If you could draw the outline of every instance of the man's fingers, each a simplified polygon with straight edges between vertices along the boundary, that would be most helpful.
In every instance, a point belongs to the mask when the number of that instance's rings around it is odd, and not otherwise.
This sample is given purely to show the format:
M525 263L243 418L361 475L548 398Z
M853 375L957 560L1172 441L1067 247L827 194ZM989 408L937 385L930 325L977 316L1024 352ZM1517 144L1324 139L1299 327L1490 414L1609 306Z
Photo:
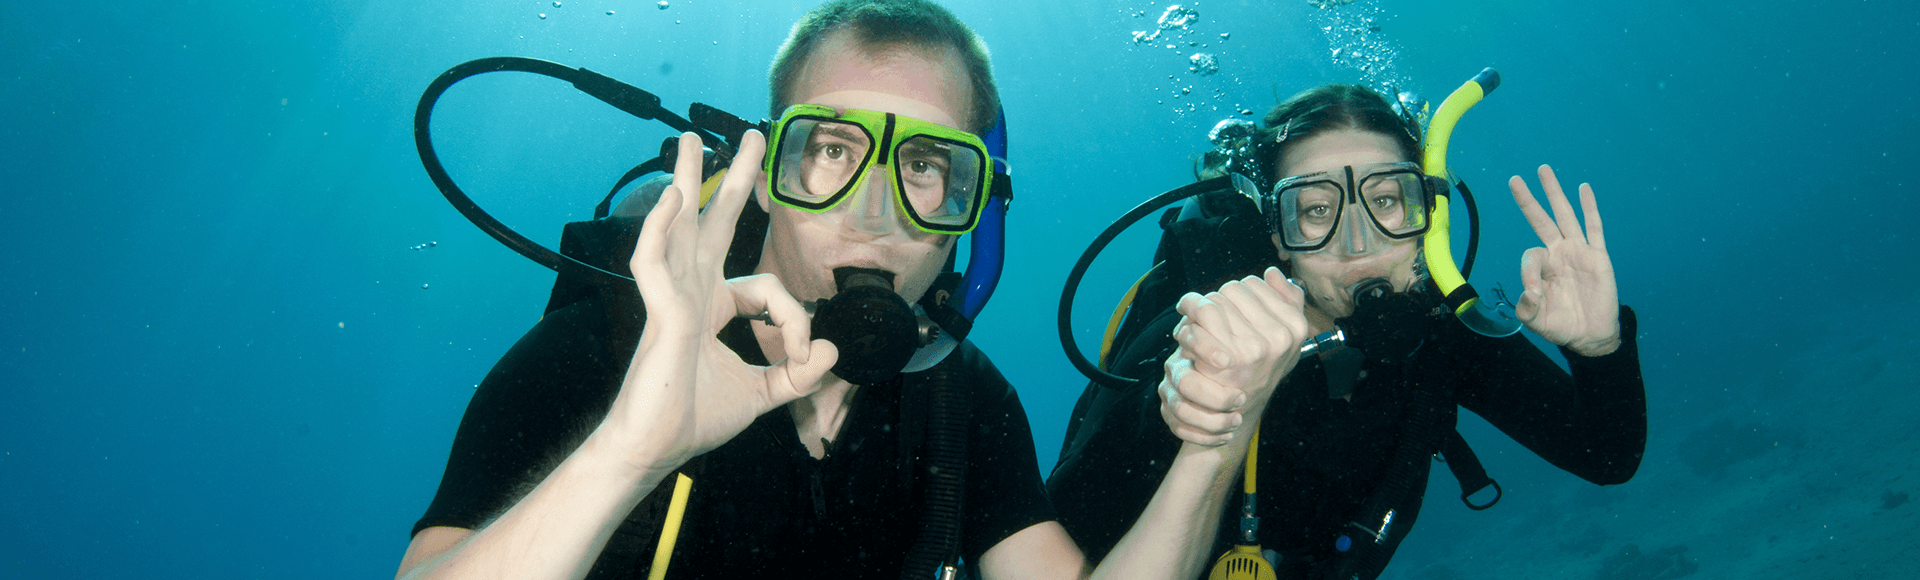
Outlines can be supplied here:
M798 398L812 394L818 387L821 380L837 361L837 348L825 338L811 341L808 349L812 355L809 360L802 362L789 357L766 369L766 378L772 403L777 407Z
M1600 214L1597 205L1597 201L1593 190L1589 184L1583 183L1579 186L1580 198L1585 220L1586 234L1588 245L1594 248L1604 250L1605 244Z
M1562 237L1584 242L1585 238L1580 228L1577 216L1550 166L1543 164L1537 170L1554 215L1557 227Z
M1181 404L1169 409L1175 423L1188 426L1212 434L1230 433L1238 427L1243 420L1241 412L1211 412L1193 404ZM1190 375L1188 381L1192 380L1199 375Z
M1205 441L1224 433L1229 433L1243 421L1240 412L1217 412L1209 411L1183 398L1182 391L1192 391L1211 381L1199 373L1171 371L1161 382L1159 388L1163 402L1160 408L1162 417L1177 434L1183 429L1193 430L1200 439L1188 439L1203 444L1212 444Z
M1169 427L1171 432L1178 438L1184 441L1208 447L1215 447L1226 444L1232 440L1233 433L1219 434L1210 433L1180 422L1164 405L1160 410L1163 420Z
M1237 411L1246 404L1247 397L1242 391L1222 384L1209 378L1202 380L1195 380L1206 376L1203 372L1194 372L1190 366L1168 373L1169 383L1174 390L1163 394L1163 400L1176 401L1212 412L1228 412ZM1177 352L1180 360L1190 362L1194 354L1183 347Z
M762 274L729 280L728 284L733 291L737 316L754 316L765 314L769 322L780 331L787 356L803 364L809 360L809 346L811 338L811 319L799 301L793 298L776 276L769 274Z
M760 164L765 148L765 140L757 130L748 130L725 176L701 217L701 247L706 248L716 248L723 253L732 240L734 226L755 185L760 179Z
M676 161L671 185L678 190L686 207L698 208L703 175L704 154L700 138L695 133L685 132L679 137Z
M629 268L636 280L642 278L642 272L651 266L662 261L665 254L669 231L674 224L675 215L680 210L682 203L680 196L673 191L673 186L668 186L655 206L644 218L641 231L636 243L636 248L630 259Z
M1522 177L1516 175L1510 178L1509 185L1513 197L1529 224L1543 244L1549 244L1562 238L1556 225L1553 220L1540 205Z

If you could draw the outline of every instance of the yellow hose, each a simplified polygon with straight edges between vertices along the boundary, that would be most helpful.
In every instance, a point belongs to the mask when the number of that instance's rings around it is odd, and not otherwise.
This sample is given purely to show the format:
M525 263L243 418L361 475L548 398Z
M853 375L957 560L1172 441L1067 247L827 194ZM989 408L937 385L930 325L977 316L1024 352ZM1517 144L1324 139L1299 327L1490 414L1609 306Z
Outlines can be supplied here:
M1107 359L1120 325L1133 300L1139 288L1144 282L1164 262L1156 265L1143 275L1128 289L1114 309L1104 334L1102 343L1100 348L1098 360L1102 370L1106 370L1108 363Z
M664 579L675 543L676 543L693 482L689 477L683 474L677 474L674 490L652 566L648 576L648 580L660 580Z

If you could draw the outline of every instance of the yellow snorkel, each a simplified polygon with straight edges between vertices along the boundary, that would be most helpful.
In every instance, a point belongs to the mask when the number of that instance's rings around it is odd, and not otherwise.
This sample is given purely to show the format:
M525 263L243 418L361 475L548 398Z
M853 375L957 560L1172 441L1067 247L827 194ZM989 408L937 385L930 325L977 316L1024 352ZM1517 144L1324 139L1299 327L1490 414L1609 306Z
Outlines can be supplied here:
M1435 197L1430 215L1430 228L1424 236L1424 255L1428 272L1458 319L1474 332L1491 337L1504 337L1518 332L1523 325L1506 302L1490 303L1482 298L1465 279L1453 258L1450 244L1449 209L1450 190L1442 190ZM1448 145L1451 133L1461 116L1500 84L1499 73L1488 67L1449 95L1434 114L1426 132L1422 168L1426 175L1451 182L1446 160Z

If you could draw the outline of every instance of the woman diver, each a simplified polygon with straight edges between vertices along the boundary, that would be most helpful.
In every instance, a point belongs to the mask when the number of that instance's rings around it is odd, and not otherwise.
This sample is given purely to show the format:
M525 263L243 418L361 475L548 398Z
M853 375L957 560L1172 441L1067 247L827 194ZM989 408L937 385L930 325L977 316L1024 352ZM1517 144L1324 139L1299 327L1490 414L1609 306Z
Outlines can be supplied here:
M1600 485L1625 483L1636 471L1646 444L1646 410L1631 310L1620 305L1592 189L1581 184L1584 229L1548 166L1538 170L1552 212L1550 216L1518 175L1508 182L1515 200L1544 245L1522 255L1523 294L1514 309L1525 326L1562 349L1571 375L1522 336L1489 337L1456 323L1428 275L1421 250L1434 194L1450 184L1422 173L1420 125L1373 90L1332 84L1302 92L1272 109L1240 153L1209 153L1201 178L1236 172L1251 175L1255 203L1213 203L1212 212L1240 213L1238 223L1265 227L1212 227L1210 244L1242 248L1263 258L1230 273L1242 279L1194 287L1171 308L1139 314L1105 359L1111 373L1140 380L1130 389L1089 386L1076 407L1060 462L1047 484L1062 522L1093 562L1104 557L1153 495L1182 441L1237 446L1250 452L1243 493L1229 493L1216 535L1194 540L1224 556L1213 577L1239 576L1253 567L1227 567L1228 555L1263 555L1280 578L1375 578L1414 524L1436 454L1490 483L1453 430L1459 406L1471 410L1555 466ZM1346 345L1301 354L1301 339L1339 330ZM1452 464L1464 485L1463 502L1480 488ZM1216 252L1182 251L1186 261L1206 259Z

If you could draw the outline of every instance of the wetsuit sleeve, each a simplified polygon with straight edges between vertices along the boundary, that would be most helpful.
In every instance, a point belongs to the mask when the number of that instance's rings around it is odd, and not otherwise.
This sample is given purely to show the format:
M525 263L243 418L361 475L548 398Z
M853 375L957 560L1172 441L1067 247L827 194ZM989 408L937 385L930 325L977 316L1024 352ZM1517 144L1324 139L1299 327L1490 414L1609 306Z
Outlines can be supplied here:
M1602 485L1625 483L1636 473L1646 445L1647 424L1645 391L1637 351L1637 320L1632 310L1622 305L1620 315L1622 343L1615 352L1599 357L1585 357L1562 348L1571 370L1571 377L1522 336L1481 340L1480 352L1465 353L1470 370L1461 376L1460 403L1550 463L1587 480Z
M1144 326L1138 337L1114 359L1112 373L1142 380L1144 384L1121 391L1091 383L1075 409L1074 429L1047 486L1061 522L1091 564L1101 561L1134 525L1163 480L1181 445L1160 417L1156 389L1161 377L1162 362L1175 344L1169 333L1180 317L1164 315Z
M961 354L978 359L972 421L976 430L968 444L967 479L964 502L967 507L962 536L962 552L967 561L979 562L984 552L1013 534L1039 523L1056 520L1055 512L1043 486L1027 415L1013 387L979 352L969 346Z
M477 529L504 511L540 481L570 453L607 412L638 338L610 342L606 312L592 299L549 313L502 357L476 389L456 433L447 465L437 492L424 516L414 525L413 532L435 526Z

